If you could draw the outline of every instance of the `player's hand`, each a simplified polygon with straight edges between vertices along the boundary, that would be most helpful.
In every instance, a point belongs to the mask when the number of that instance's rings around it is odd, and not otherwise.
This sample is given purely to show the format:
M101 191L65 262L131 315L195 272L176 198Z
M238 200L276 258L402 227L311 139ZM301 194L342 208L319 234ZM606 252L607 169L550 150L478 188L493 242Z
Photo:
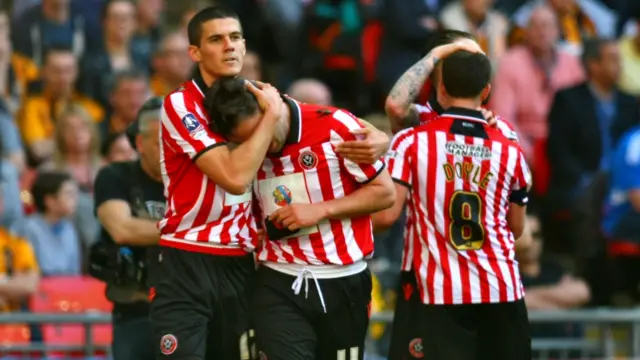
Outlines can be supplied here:
M280 94L277 89L270 85L265 83L257 82L257 86L250 81L246 81L246 85L248 89L257 99L260 109L264 113L264 117L274 121L277 121L281 116L284 102Z
M458 51L465 51L473 53L484 53L479 44L473 40L464 38L457 40L452 43L439 46L433 49L430 54L434 57L439 60L443 60L450 55Z
M279 224L287 228L292 231L311 226L316 225L326 217L324 209L318 204L290 204L277 210L269 216L269 219L276 224Z
M367 128L353 129L351 132L359 139L347 141L340 143L336 146L336 153L356 163L365 164L373 164L388 151L389 143L389 137L384 133L380 131Z
M487 122L490 126L495 127L497 126L497 116L491 111L487 109L480 107L478 109L483 115Z

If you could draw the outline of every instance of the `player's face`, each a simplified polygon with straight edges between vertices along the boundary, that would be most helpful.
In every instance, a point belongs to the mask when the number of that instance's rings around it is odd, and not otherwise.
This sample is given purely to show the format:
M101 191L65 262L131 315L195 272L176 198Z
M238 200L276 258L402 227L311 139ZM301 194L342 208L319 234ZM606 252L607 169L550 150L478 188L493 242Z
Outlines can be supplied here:
M262 116L263 115L259 112L254 115L239 122L238 126L233 131L228 137L228 140L234 143L239 144L250 138L255 131L259 124ZM286 134L282 136L283 131L281 130L285 121L281 120L276 124L277 128L268 150L267 153L275 153L280 151L284 143L284 139L286 138Z
M246 51L245 42L240 24L236 18L211 19L201 25L202 33L199 47L194 46L190 46L189 50L192 59L200 64L202 70L212 77L231 76L239 74L242 68L244 55Z

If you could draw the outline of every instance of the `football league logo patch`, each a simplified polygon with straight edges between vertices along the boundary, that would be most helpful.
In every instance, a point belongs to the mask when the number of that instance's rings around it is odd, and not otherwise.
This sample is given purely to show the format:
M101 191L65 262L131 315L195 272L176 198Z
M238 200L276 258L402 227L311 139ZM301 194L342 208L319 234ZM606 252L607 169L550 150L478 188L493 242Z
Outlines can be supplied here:
M187 130L190 134L192 134L203 129L203 127L194 115L190 113L188 113L181 120L183 125Z
M422 342L423 341L419 338L414 338L409 344L409 351L412 357L417 358L415 359L420 359L424 357L424 350Z
M285 186L283 185L278 185L274 190L272 194L273 195L275 204L281 207L285 206L291 203L292 199L291 191Z
M315 168L317 164L318 160L316 154L310 151L303 151L299 156L299 163L302 168L306 170L309 170Z
M174 353L178 346L178 342L177 338L173 335L171 334L167 334L162 337L160 343L160 347L162 354L167 355Z

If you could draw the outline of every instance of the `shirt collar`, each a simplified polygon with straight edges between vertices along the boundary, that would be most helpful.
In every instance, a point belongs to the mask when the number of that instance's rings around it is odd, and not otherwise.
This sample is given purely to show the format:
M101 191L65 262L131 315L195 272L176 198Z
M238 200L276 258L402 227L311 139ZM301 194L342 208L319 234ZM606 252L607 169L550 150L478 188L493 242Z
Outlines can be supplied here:
M201 94L206 94L206 93L209 88L206 84L201 74L200 70L197 67L194 71L193 81L198 89L203 93Z
M450 107L444 111L441 115L443 117L449 117L461 119L466 120L476 121L486 123L484 116L481 111L476 110L467 108L455 107Z
M431 95L429 100L428 103L432 110L436 112L439 115L443 114L445 110L439 103L437 99L437 94L434 90Z
M283 96L283 100L290 110L290 122L289 133L287 137L286 144L295 144L300 142L301 138L302 122L301 124L302 117L301 112L301 108L298 102L286 96Z

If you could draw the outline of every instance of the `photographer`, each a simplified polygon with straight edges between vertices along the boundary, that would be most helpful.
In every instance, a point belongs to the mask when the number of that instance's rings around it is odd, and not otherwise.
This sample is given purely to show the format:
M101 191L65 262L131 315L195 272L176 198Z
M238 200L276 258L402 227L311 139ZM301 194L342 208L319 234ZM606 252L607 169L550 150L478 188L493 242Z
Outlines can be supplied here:
M147 258L154 255L159 238L156 223L164 216L165 204L159 157L159 118L162 102L162 98L154 98L146 102L139 112L137 122L130 127L128 135L140 154L140 159L135 161L113 163L103 168L98 174L95 185L95 200L96 212L102 226L100 241L91 249L90 274L107 283L107 297L114 303L113 314L113 360L155 359L155 347L151 336L152 332L148 317L149 309L147 279Z

